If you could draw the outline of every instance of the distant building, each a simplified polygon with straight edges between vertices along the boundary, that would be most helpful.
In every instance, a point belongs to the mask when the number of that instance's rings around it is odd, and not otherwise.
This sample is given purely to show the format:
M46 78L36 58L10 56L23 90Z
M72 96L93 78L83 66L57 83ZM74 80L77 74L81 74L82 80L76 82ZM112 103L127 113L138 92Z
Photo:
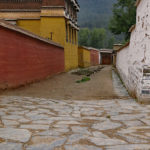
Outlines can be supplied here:
M22 28L30 31L38 35L51 40L63 46L65 50L65 70L69 70L78 67L78 31L79 29L77 23L77 13L79 10L79 5L77 1L78 0L1 0L0 3L0 19L4 19Z
M100 64L100 56L99 49L98 49L91 47L89 48L91 52L90 51L91 57L91 66L95 66Z
M113 59L113 50L111 49L100 49L100 64L103 65L112 65Z
M100 54L98 49L92 47L80 46L78 48L78 56L79 60L78 58L79 63L79 67L84 67L95 66L100 64Z
M123 45L119 43L120 44L114 44L113 46L113 50L116 51L120 49Z
M101 65L99 64L104 65L112 65L113 61L113 50L111 49L98 49L91 47L79 46L78 49L79 67L85 67L92 66Z
M78 47L78 59L79 67L83 67L83 68L91 66L91 52L89 48L87 47L82 46Z

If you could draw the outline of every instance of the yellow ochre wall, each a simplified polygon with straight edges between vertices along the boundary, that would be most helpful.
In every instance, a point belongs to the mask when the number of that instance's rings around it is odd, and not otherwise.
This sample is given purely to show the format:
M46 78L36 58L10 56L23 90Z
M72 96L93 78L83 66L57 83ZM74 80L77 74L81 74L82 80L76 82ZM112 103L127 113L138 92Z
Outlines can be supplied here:
M77 68L78 66L78 45L76 41L76 43L72 41L72 33L70 36L69 33L68 31L68 41L66 39L66 31L67 33L66 25L66 21L64 17L41 17L41 24L40 28L41 36L47 38L51 38L51 32L52 34L52 41L53 41L62 45L63 47L64 45L65 59L65 69L66 71ZM74 40L75 38L75 34L73 38ZM70 40L69 37L71 38Z
M90 51L85 49L83 52L83 57L84 63L84 67L89 67L91 65L90 58Z
M78 46L76 45L71 44L73 43L66 43L65 46L65 65L66 71L77 68L78 66L78 52L77 49L78 51Z
M43 37L51 40L51 33L52 35L52 41L53 41L63 46L64 47L65 57L65 70L68 71L72 69L74 69L78 67L78 45L77 30L76 33L76 43L75 40L75 33L72 35L72 31L70 35L69 34L69 29L68 32L68 42L66 39L66 34L67 30L66 27L66 23L67 23L64 17L52 17L40 16L42 17L38 20L39 19L19 19L16 24L22 28L34 33Z
M22 28L31 32L36 33L34 34L40 35L40 20L36 19L37 20L32 19L31 21L31 19L27 19L23 20L24 19L20 20L22 19L18 20L17 21L17 25Z
M65 19L61 17L41 17L41 21L40 30L41 36L45 38L49 38L50 40L51 36L51 32L52 34L52 41L53 41L62 45L63 46L64 46L65 38L66 38L65 27Z
M67 28L66 29L66 33L64 34L68 34L67 35L65 39L65 62L66 70L69 70L74 69L78 67L78 42L77 37L78 39L77 32L78 31L74 31L74 34L72 34L72 30L69 30L69 27L70 25L66 23ZM76 36L75 35L76 33ZM76 38L76 41L75 39Z
M87 49L83 47L78 47L78 53L79 57L78 55L79 59L78 58L79 62L77 63L79 63L79 67L89 67L91 65L90 58L90 50Z

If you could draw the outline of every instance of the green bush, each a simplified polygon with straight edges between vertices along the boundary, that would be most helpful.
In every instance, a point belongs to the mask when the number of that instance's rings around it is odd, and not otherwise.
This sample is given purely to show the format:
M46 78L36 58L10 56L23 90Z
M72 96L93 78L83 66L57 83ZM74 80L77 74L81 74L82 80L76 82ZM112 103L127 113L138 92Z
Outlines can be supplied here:
M76 83L81 83L86 82L92 80L88 77L84 77L80 80L76 81Z

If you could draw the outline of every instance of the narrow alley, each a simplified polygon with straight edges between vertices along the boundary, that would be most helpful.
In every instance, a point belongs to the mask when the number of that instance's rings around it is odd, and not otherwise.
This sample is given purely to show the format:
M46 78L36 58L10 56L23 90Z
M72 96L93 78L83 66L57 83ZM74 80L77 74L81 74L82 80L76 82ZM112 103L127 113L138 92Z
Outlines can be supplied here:
M32 97L45 98L61 100L92 100L109 99L113 98L126 97L126 93L125 95L119 94L115 92L116 88L115 87L117 83L116 75L113 70L113 77L112 74L112 66L97 66L93 67L90 67L86 69L75 70L70 72L64 73L62 73L58 75L48 79L19 88L11 90L8 90L2 94L9 96L21 96ZM81 83L75 83L79 80L86 76L84 73L92 72L94 70L96 71L90 75L90 81ZM83 71L83 75L79 75L75 73L82 73ZM114 85L113 87L113 83L114 81Z

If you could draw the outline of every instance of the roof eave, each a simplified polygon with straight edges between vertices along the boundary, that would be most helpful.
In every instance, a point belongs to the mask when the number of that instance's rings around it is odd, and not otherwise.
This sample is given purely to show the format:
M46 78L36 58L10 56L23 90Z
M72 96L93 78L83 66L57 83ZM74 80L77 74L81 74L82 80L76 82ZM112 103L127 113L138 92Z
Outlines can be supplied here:
M138 7L138 6L142 0L137 0L135 4L136 7Z

